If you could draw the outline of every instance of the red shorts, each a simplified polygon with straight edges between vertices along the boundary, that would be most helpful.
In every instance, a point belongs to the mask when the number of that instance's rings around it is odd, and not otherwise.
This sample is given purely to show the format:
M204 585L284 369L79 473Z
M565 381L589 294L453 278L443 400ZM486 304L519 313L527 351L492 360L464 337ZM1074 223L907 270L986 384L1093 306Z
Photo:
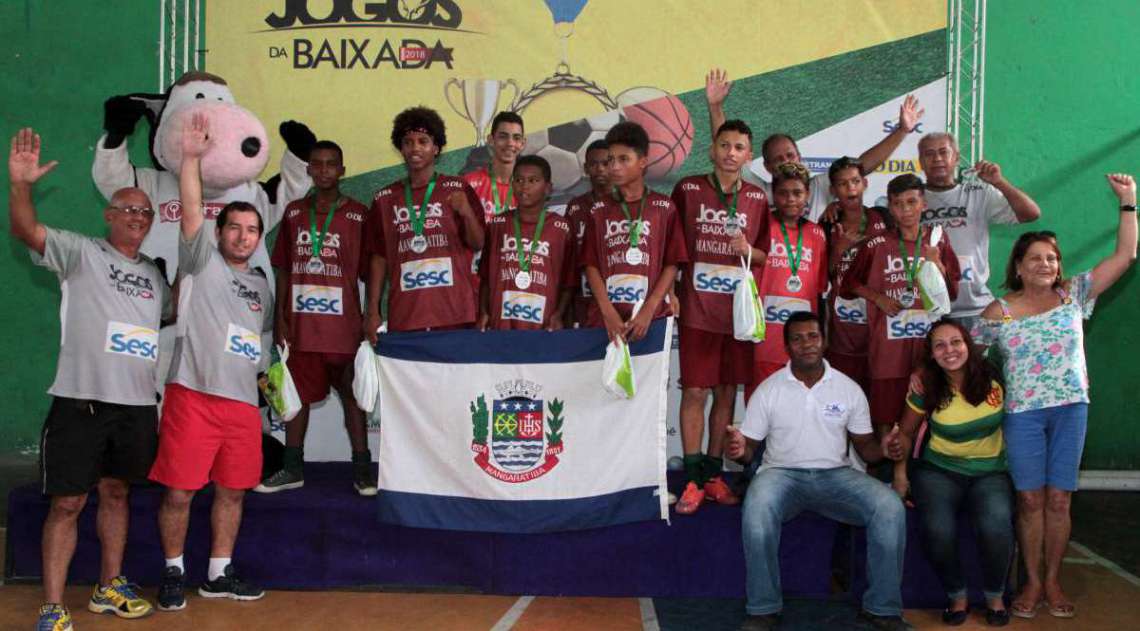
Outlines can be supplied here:
M868 360L866 355L859 356L836 353L827 353L826 358L831 367L841 372L854 381L862 388L864 394L869 396L870 392L870 382L868 370Z
M706 388L721 385L745 384L751 381L752 373L753 343L736 340L732 334L712 332L690 327L681 326L679 330L680 382L682 387L693 387Z
M291 351L286 362L301 401L303 405L310 405L324 400L330 392L330 388L345 383L346 371L350 386L355 355L342 353L330 353Z
M171 488L185 490L199 490L211 481L229 489L250 489L258 484L262 474L261 416L257 406L246 403L193 390L173 383L166 386L160 423L158 453L149 474L150 479Z
M900 421L909 388L910 381L909 377L891 379L870 379L870 385L869 406L872 423L874 427L889 426Z

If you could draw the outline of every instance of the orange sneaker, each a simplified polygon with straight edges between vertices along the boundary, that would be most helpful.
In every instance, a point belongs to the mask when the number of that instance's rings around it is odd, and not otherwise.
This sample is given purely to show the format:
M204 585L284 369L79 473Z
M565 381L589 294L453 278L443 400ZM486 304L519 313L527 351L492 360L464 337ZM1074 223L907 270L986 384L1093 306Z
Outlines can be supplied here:
M740 505L741 499L730 490L728 486L723 480L721 476L716 476L704 484L704 497L705 501L715 502L724 505Z
M694 482L689 482L686 486L683 493L674 508L678 514L692 514L696 512L705 498L705 491L700 489Z

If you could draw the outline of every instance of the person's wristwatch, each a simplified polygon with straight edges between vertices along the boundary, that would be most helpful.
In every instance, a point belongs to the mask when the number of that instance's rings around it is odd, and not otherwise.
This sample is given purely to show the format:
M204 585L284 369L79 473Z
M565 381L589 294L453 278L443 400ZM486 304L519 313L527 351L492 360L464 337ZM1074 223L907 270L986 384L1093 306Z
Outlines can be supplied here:
M1138 207L1134 204L1123 204L1119 207L1121 212L1136 212Z

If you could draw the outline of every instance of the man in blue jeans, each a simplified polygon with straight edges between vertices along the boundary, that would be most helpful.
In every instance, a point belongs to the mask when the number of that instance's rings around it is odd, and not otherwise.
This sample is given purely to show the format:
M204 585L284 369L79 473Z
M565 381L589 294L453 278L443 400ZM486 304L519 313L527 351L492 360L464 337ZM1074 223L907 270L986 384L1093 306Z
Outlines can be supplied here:
M778 625L782 602L777 552L783 523L806 509L838 521L867 528L869 590L864 595L860 618L879 629L897 630L914 628L903 619L900 585L906 538L905 513L900 499L890 488L862 472L863 464L849 455L848 437L862 461L901 460L906 454L897 426L876 442L872 433L868 404L862 389L851 379L830 367L823 358L826 342L818 315L799 311L790 317L782 331L790 363L761 384L749 403L742 428L728 427L726 456L739 461L748 462L762 439L767 441L760 468L749 487L743 506L743 535L747 575L747 614L742 630L768 630Z

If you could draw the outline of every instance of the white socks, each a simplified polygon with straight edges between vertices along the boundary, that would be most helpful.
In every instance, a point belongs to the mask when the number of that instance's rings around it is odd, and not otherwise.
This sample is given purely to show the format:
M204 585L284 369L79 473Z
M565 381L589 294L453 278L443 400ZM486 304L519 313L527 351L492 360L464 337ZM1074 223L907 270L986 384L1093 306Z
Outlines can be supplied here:
M184 574L183 555L178 556L173 558L165 558L165 567L178 567Z
M225 568L231 563L231 557L220 558L211 557L209 560L209 564L207 578L209 581L213 581L223 576Z

